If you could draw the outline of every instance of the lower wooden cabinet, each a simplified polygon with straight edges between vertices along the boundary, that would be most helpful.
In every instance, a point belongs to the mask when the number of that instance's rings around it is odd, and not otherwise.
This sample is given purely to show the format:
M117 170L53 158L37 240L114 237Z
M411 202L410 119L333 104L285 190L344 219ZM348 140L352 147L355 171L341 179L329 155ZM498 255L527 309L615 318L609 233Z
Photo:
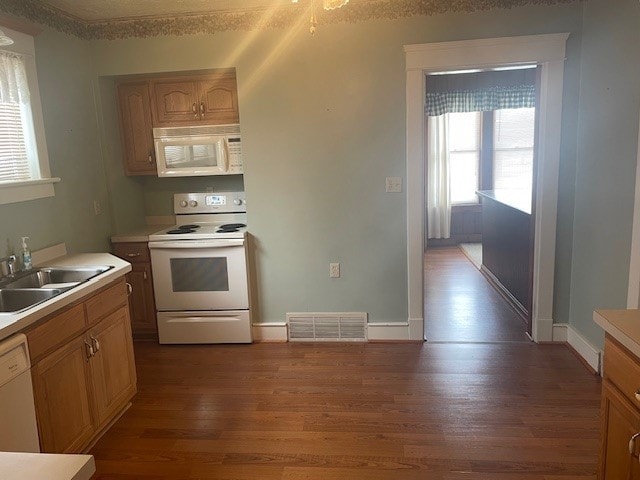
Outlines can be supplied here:
M640 378L630 374L639 368L640 361L624 348L608 337L605 342L605 359L601 414L602 422L600 458L598 473L599 480L640 480L640 399L636 397L636 392L640 385ZM637 387L632 387L632 383L638 383Z
M33 358L32 376L41 450L46 453L81 453L127 405L136 392L136 375L127 294L123 278L80 303L55 314L26 333L28 341L38 339L41 351L49 352L42 356ZM54 338L49 345L42 341L43 333L52 329L49 321L63 323L67 315L76 317L82 306L86 328L74 338L62 342ZM97 311L103 312L99 318L94 317Z
M113 244L113 254L131 263L132 269L126 276L126 280L132 287L132 292L130 298L130 311L131 323L134 339L158 339L157 329L156 312L149 250L146 242L125 242Z
M89 359L92 387L97 427L100 428L110 420L134 394L136 390L136 375L128 311L127 307L123 307L106 318L97 326L89 331L89 337L94 350L94 356Z
M85 343L83 337L79 337L38 362L32 370L32 376L42 452L68 453L80 451L93 435L95 426L90 397L90 375Z

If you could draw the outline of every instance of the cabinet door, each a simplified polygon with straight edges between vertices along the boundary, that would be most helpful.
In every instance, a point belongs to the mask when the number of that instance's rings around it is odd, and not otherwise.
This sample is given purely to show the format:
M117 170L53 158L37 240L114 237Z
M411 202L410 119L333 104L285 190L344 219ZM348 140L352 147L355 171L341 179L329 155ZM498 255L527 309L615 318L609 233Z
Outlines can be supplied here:
M226 75L200 81L198 85L199 89L201 119L203 123L214 124L232 124L239 123L238 98L236 79L235 77Z
M40 441L43 452L52 453L78 453L94 432L94 422L91 412L91 405L89 397L90 385L87 348L83 338L79 337L46 357L33 367L32 372L36 409L40 435Z
M191 125L200 123L199 106L197 84L195 80L186 80L180 81L173 79L168 79L164 80L152 80L151 84L152 86L154 126L168 126Z
M149 84L145 81L118 85L118 99L123 152L124 167L126 175L157 175L154 150Z
M151 267L149 263L132 263L132 270L127 276L127 281L132 287L132 292L129 298L132 331L135 338L157 338L157 327L155 306L151 272Z
M640 432L640 413L617 390L611 383L605 380L603 386L602 419L603 423L601 449L600 473L599 480L640 480L640 465L638 457L640 450L640 437L636 441L636 447L632 455L629 451L629 441L635 434Z
M87 335L94 347L95 354L89 363L91 371L92 387L96 412L96 422L99 429L118 411L129 401L136 391L136 375L128 307L123 307L108 316L95 327L89 331Z

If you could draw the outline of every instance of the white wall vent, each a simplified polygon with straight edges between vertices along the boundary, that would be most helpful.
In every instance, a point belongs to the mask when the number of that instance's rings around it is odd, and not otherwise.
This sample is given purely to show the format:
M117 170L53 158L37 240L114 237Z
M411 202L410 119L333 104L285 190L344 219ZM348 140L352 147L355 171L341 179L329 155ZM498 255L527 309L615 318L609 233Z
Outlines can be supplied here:
M324 313L287 313L288 333L289 341L294 342L367 342L367 314L363 312L337 313L326 312Z

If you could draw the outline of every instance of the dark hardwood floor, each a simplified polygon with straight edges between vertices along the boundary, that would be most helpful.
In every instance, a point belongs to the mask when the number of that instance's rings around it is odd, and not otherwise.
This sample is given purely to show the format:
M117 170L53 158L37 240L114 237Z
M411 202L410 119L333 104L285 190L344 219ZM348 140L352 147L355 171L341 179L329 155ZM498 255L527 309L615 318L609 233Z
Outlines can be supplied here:
M600 380L587 372L573 354L563 345L505 344L291 344L263 344L228 346L161 346L151 343L135 344L139 391L131 407L91 451L97 463L96 480L154 479L295 480L309 479L532 480L582 480L595 478L599 422Z
M524 321L495 289L458 247L428 248L425 254L425 334L428 341L433 342L530 342L525 332L527 327Z

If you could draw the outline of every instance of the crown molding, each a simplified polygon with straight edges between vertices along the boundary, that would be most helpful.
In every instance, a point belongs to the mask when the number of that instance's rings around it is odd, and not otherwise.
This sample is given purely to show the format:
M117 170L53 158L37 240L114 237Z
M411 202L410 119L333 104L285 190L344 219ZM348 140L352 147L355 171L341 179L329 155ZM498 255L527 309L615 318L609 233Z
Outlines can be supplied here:
M310 7L310 2L271 9L259 9L186 14L177 16L152 16L88 22L36 0L0 0L0 12L24 18L28 20L83 39L122 39L135 37L140 38L170 35L211 34L224 31L284 28L295 24L303 14L307 18ZM451 13L463 13L537 5L553 5L574 3L585 0L379 0L362 1L353 0L347 7L329 11L318 9L317 18L319 24L343 23L355 23L368 20L405 18L415 16L427 16Z

